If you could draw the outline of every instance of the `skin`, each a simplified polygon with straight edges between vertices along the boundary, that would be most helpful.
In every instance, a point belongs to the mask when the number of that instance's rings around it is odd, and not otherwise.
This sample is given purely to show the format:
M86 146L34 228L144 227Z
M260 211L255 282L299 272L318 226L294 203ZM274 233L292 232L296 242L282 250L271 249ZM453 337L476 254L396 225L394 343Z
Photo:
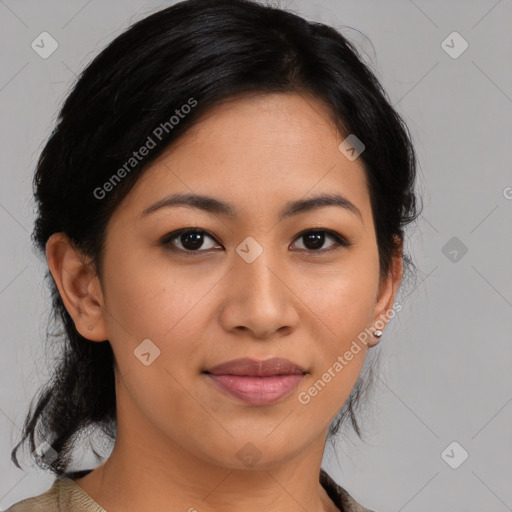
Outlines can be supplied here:
M156 512L174 510L206 512L221 511L338 511L319 483L319 473L329 425L355 386L368 349L379 341L372 336L350 362L307 404L300 403L296 396L311 387L350 347L357 336L391 309L402 277L402 253L395 255L389 275L380 281L378 254L370 201L361 158L351 162L337 148L344 138L330 121L325 105L313 97L292 93L244 96L215 107L150 166L114 213L108 225L101 283L86 259L71 246L63 233L54 234L47 243L47 260L66 307L81 334L95 343L109 339L115 355L118 438L108 461L75 482L109 512L135 510ZM217 390L202 371L217 364L241 357L260 359L286 357L309 371L293 394L273 405L251 406ZM164 208L141 218L143 210L175 191L206 194L233 203L238 215L235 219L189 207ZM342 207L330 206L278 220L278 213L286 202L322 193L340 193L358 207L361 217ZM159 240L172 231L195 226L207 231L199 255L180 253L182 238L163 246ZM339 246L327 235L319 250L298 233L315 228L334 230L352 243L350 247ZM248 264L235 250L248 235L254 238L264 251L254 262ZM147 367L133 353L144 339L151 339L161 354ZM261 458L250 468L236 454L249 441Z

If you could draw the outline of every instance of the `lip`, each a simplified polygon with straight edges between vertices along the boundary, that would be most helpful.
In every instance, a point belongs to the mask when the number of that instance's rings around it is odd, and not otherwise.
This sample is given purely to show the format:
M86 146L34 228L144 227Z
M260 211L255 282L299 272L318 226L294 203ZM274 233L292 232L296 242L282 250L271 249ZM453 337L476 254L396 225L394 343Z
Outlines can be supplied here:
M207 370L206 373L217 375L255 376L261 377L265 377L281 375L297 375L306 373L305 369L299 365L287 359L281 358L272 358L265 360L259 360L248 358L242 358L222 363Z
M287 359L279 358L273 358L262 361L245 358L223 363L203 372L218 389L251 405L268 405L284 399L297 387L307 372L300 366Z

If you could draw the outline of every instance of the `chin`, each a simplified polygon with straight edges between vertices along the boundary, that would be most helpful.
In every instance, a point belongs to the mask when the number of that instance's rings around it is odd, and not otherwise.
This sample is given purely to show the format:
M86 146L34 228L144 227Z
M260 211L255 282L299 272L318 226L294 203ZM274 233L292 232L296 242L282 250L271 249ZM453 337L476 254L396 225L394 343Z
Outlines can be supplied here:
M283 430L282 435L274 438L265 431L258 435L254 434L250 435L242 431L237 435L231 431L232 437L220 440L218 445L214 446L211 439L209 445L204 447L207 453L203 452L203 457L210 463L232 470L262 470L275 468L287 463L292 460L308 447L297 441Z

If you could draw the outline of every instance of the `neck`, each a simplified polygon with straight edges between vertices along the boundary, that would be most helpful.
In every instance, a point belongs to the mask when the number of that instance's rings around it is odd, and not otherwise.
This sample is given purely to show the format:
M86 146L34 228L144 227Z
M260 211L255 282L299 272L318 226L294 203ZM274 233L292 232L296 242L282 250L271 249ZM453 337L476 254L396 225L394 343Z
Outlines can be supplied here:
M248 440L230 439L221 446L187 446L187 439L172 438L139 413L131 400L126 395L118 395L117 408L118 428L115 446L107 461L87 475L74 481L107 512L120 512L126 510L137 510L141 512L167 512L171 510L181 510L191 512L233 512L241 510L245 512L280 512L284 510L288 512L340 512L319 482L320 469L327 435L327 427L321 431L315 440L304 448L283 457L280 448L286 446L287 440L279 437L279 430L273 434L272 442L266 445L265 437L255 442L261 450L261 457L254 466L244 466L231 452L238 446L244 446ZM212 457L210 448L219 453L219 457Z
M141 448L141 443L135 439L125 440L122 436L118 436L114 449L106 462L84 477L74 481L107 511L116 512L129 509L144 512L167 512L171 510L181 510L191 512L234 512L242 509L246 512L276 512L284 510L291 512L340 512L319 482L321 459L315 456L314 450L282 464L262 469L231 469L214 465L198 459L178 446L171 446L172 457L163 456L163 451L152 452ZM319 436L318 442L320 449L316 452L323 453L324 440ZM137 447L136 453L131 447Z

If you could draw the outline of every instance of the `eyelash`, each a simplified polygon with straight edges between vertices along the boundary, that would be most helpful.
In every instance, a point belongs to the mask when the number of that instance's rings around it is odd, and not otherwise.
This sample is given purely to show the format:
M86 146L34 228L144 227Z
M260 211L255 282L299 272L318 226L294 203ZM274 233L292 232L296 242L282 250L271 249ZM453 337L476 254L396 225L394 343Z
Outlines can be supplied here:
M188 233L205 234L217 243L220 243L208 231L197 228L184 228L179 230L169 233L161 239L161 244L168 247L172 251L181 253L192 256L198 255L202 253L209 252L209 250L194 250L180 249L173 246L172 242L183 234ZM335 241L336 244L335 248L318 250L308 249L299 249L299 251L305 251L314 254L322 254L331 253L338 250L342 247L346 248L353 245L338 233L332 230L315 228L303 231L296 236L295 240L299 239L305 235L313 233L318 234L318 233L325 234L330 238Z

